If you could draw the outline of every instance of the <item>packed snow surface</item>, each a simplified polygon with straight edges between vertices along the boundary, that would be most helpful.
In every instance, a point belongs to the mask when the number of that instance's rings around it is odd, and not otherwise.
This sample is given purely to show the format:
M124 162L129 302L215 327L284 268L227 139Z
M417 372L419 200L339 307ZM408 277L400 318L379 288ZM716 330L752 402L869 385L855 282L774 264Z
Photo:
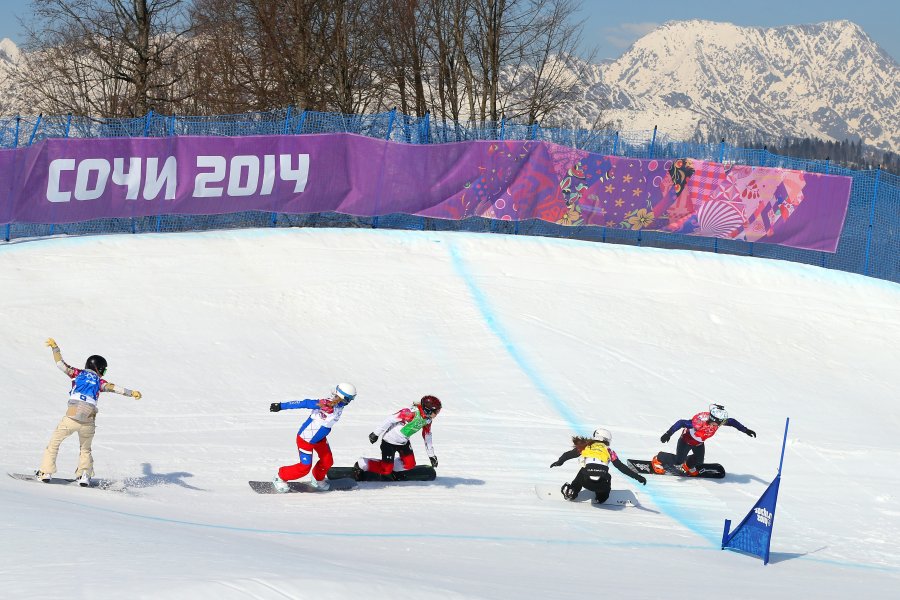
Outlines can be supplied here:
M69 380L55 367L44 339L55 337L66 361L79 368L90 353L109 360L108 381L143 392L141 401L103 393L94 448L96 476L121 482L121 492L0 479L0 587L3 598L299 598L563 598L588 595L623 598L900 598L900 406L900 285L840 272L770 260L502 235L366 230L293 229L48 239L0 245L0 315L4 331L0 404L5 421L0 462L6 472L32 472L65 408ZM307 411L268 412L270 402L323 397L339 381L353 382L360 391L329 438L338 466L378 452L366 436L389 415L428 393L441 397L445 408L433 426L439 478L432 482L362 484L350 492L256 495L246 481L271 479L278 467L296 462L295 434ZM559 486L577 473L577 460L549 469L575 435L607 427L620 458L648 458L665 447L658 438L674 422L703 410L717 401L759 437L724 427L707 445L707 459L728 469L722 481L650 477L645 487L613 470L613 488L634 494L637 507L602 507L538 496L535 486ZM725 518L739 522L776 475L787 417L791 417L769 563L719 548ZM58 476L73 476L79 444L73 436L61 446ZM419 464L428 462L420 436L412 440Z

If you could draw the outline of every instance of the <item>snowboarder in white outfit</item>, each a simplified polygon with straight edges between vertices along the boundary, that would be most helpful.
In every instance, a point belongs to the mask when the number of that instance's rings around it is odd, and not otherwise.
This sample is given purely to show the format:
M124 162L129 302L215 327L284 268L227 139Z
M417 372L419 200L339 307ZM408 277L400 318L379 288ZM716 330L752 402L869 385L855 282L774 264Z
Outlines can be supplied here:
M411 407L402 409L391 416L377 429L368 435L370 442L374 444L381 437L381 459L361 458L354 467L354 479L361 479L363 471L375 473L395 479L403 479L403 472L411 469L416 466L416 460L410 444L410 437L421 430L432 467L437 467L438 463L432 442L431 428L433 421L442 409L442 402L435 396L427 395ZM399 459L395 460L395 456L399 454Z

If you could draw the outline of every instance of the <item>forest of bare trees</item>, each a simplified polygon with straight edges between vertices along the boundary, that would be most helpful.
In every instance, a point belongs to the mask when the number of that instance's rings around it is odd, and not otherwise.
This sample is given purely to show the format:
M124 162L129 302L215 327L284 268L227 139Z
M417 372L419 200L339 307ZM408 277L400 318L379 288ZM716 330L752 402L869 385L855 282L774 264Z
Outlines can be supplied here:
M590 68L591 58L583 56L581 23L576 22L579 0L31 0L31 14L17 83L35 112L133 118L151 110L165 114L212 115L297 107L302 109L349 113L371 113L397 108L406 114L458 121L491 122L504 117L529 124L562 112L580 96L580 69Z

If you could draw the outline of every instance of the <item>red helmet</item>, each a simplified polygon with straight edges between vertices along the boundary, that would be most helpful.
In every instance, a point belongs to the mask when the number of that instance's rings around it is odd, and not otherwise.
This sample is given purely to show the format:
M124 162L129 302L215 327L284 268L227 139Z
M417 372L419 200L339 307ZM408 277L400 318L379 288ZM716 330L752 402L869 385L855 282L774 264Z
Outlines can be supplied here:
M427 417L436 417L442 408L441 402L436 396L428 395L421 398L420 404L422 413Z

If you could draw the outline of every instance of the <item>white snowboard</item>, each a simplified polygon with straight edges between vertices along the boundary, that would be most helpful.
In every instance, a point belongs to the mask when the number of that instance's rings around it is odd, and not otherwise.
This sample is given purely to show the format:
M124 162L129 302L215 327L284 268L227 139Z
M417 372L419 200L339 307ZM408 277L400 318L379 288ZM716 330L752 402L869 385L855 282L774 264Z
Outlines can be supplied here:
M535 484L535 491L538 497L542 499L554 500L562 502L571 502L576 503L589 502L597 506L638 506L639 504L635 495L631 490L611 490L609 497L603 504L597 504L593 502L594 496L594 492L584 489L583 488L578 497L573 501L566 500L563 496L560 490L562 483L558 485L548 484Z

